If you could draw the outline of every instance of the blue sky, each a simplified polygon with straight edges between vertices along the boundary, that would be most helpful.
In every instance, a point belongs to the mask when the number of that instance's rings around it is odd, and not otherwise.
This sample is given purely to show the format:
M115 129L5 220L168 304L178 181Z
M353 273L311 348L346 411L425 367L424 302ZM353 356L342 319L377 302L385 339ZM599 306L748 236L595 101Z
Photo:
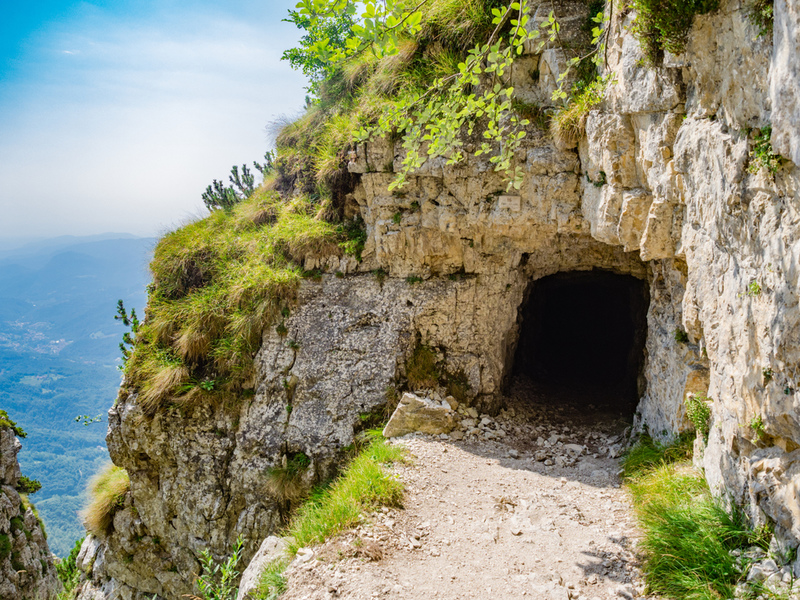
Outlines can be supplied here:
M113 231L154 236L205 212L200 195L213 178L226 179L231 166L261 158L271 143L265 129L276 117L298 114L304 102L306 80L280 59L283 50L295 44L300 34L293 25L280 21L296 1L277 0L212 2L99 0L91 2L43 1L35 3L3 2L3 18L0 22L0 239L92 234Z

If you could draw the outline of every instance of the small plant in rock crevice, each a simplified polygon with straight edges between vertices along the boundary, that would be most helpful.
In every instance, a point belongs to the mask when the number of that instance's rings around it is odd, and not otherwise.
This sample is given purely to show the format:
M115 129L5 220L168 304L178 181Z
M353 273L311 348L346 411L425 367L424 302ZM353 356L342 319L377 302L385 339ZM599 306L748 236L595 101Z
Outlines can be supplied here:
M233 553L223 562L217 562L207 548L202 551L200 557L200 562L202 571L198 577L196 584L201 596L188 596L194 600L234 600L238 592L238 588L235 584L238 578L239 572L237 568L242 556L244 538L240 535L234 546Z
M687 417L693 425L698 433L699 432L707 442L710 429L711 409L710 405L711 399L703 394L690 394L685 401Z
M780 168L782 160L780 155L774 153L771 143L771 138L772 126L767 126L763 128L754 130L754 138L752 150L750 152L750 162L747 170L752 174L756 174L762 168L766 169L769 173L774 175Z
M676 342L683 344L689 343L689 338L688 333L684 330L680 328L676 328L673 332L673 336Z
M752 441L755 443L766 440L766 435L765 428L762 417L759 415L750 420L749 426L754 431L754 437Z
M774 24L774 0L750 0L747 6L748 16L749 20L759 29L758 35L761 37L771 38Z
M412 275L405 278L407 283L412 285L416 283L420 283L424 281L421 277Z
M774 372L772 368L768 367L762 369L762 373L763 383L765 386L772 380L774 376Z
M754 279L748 284L747 288L746 295L750 297L756 297L760 295L762 291L762 287L758 281Z
M267 488L277 502L280 515L283 521L287 523L293 505L305 496L308 490L306 485L303 481L303 475L311 464L310 458L302 452L282 455L281 464L269 469L267 476Z
M379 285L382 287L384 282L387 278L388 274L384 269L380 268L373 271L373 274L377 280Z

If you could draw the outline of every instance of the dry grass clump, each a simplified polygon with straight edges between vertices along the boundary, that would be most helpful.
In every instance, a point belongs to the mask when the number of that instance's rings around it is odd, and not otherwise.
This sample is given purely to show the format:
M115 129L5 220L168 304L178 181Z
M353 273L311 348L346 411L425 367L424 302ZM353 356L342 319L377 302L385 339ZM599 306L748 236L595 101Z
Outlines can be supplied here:
M569 147L576 144L585 131L586 119L590 110L603 101L608 82L605 78L594 80L573 96L566 105L562 107L553 115L550 125L551 134L556 142L563 147Z
M88 487L90 499L89 503L80 514L87 530L97 536L103 537L109 534L113 529L113 517L116 511L123 506L125 496L131 487L127 471L110 463L106 467L92 478Z
M415 348L406 365L408 383L411 390L415 390L436 388L438 385L440 374L437 364L437 360L435 352L427 346L419 344Z
M154 275L146 316L137 333L134 351L126 366L127 382L140 391L139 399L146 413L151 415L169 398L172 402L192 401L201 396L240 391L252 374L254 355L260 345L262 334L282 308L292 301L303 274L301 264L305 257L335 255L348 251L352 236L351 229L315 218L320 203L301 197L283 203L277 193L262 189L230 211L216 211L208 217L166 235L157 245L151 267Z

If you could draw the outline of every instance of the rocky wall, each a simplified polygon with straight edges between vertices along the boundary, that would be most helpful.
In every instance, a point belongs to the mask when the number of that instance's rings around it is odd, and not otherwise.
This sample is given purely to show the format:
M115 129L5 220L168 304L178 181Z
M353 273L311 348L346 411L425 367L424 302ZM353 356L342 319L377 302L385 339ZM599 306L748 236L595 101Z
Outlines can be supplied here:
M24 500L16 490L21 475L17 457L21 444L10 427L0 426L0 513L0 598L7 600L53 600L61 590L62 586L56 574L52 555L49 550L43 528L32 506Z

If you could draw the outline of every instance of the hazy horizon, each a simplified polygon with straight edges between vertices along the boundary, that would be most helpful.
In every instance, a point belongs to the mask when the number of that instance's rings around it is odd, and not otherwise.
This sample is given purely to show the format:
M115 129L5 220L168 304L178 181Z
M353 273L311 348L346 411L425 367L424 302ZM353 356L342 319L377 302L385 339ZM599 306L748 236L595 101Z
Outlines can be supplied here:
M200 194L213 179L226 180L231 166L260 160L271 144L266 131L267 124L283 115L298 115L304 104L306 79L279 58L284 50L296 44L300 32L290 23L281 22L295 1L264 3L244 0L223 5L201 1L188 3L95 0L91 2L43 2L33 8L13 6L0 31L0 172L4 185L0 193L0 240L50 238L68 234L81 236L121 230L142 237L155 237L205 213Z

